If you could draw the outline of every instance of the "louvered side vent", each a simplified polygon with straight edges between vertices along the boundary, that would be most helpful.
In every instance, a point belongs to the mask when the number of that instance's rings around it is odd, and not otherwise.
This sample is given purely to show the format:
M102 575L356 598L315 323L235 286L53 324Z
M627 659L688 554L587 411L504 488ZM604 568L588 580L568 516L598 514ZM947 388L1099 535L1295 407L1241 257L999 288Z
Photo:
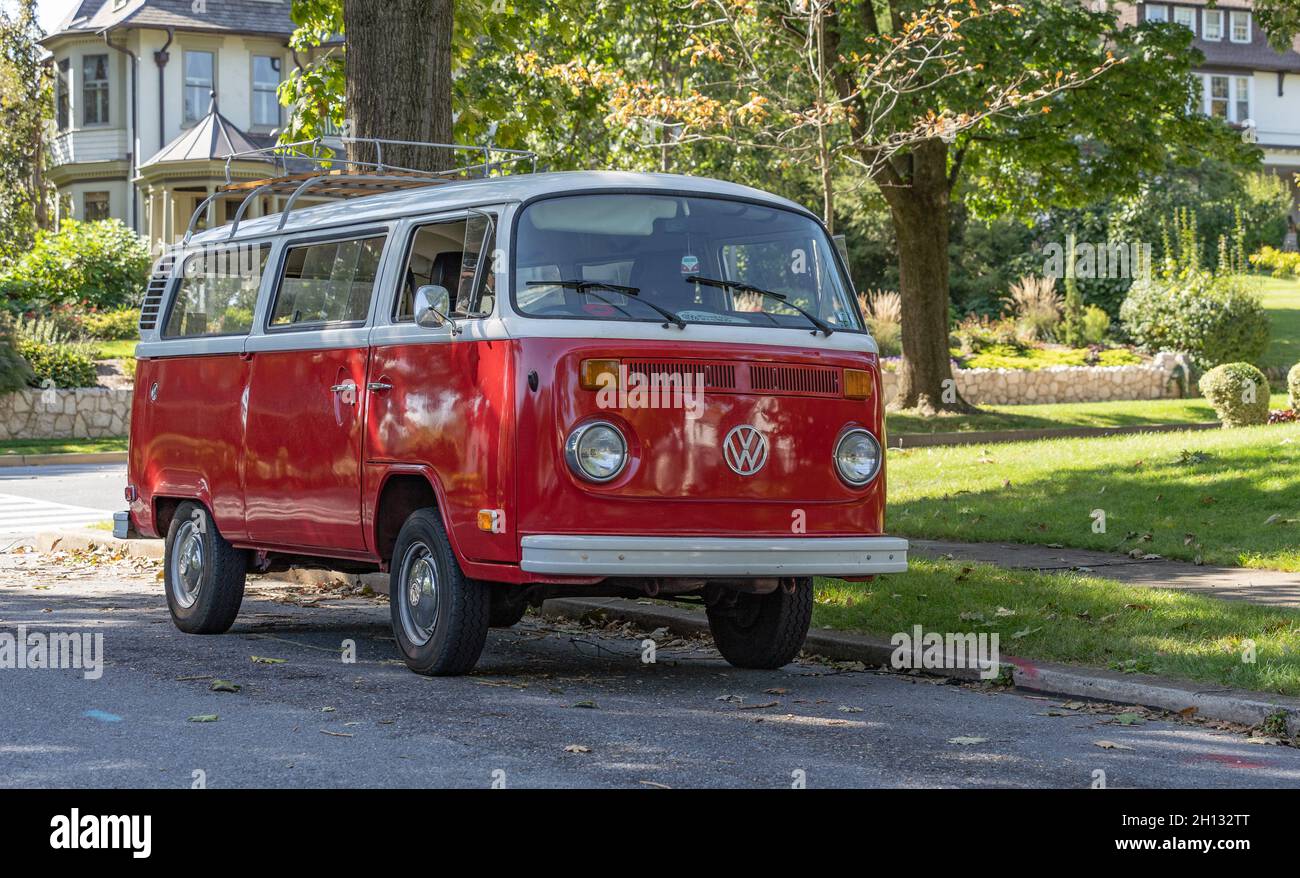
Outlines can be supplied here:
M841 377L839 369L798 366L761 365L750 365L750 384L753 391L793 395L833 397L841 395Z
M628 361L627 366L629 376L642 375L659 380L683 378L688 375L701 377L693 377L692 381L702 380L705 391L736 390L736 368L733 364L715 363L697 363L678 361Z
M139 325L141 331L151 330L156 328L159 318L164 296L175 261L175 255L165 255L156 263L143 300Z

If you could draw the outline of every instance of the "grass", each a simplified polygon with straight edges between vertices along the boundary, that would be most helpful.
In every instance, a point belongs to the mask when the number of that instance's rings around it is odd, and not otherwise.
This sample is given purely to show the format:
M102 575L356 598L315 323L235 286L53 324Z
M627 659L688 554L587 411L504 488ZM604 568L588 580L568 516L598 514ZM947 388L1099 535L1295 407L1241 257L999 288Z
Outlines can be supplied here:
M933 417L922 417L907 411L892 412L887 415L887 427L891 434L1081 427L1100 427L1211 422L1217 420L1217 415L1203 398L1133 401L1028 405L984 406L978 415L940 415ZM1286 394L1274 394L1269 405L1275 409L1288 408Z
M1270 344L1261 364L1266 367L1277 367L1286 370L1300 361L1300 279L1293 278L1281 279L1270 277L1259 277L1261 297L1270 319L1272 330Z
M978 353L960 357L966 369L1018 369L1035 370L1056 366L1085 366L1089 365L1110 366L1135 365L1143 362L1142 358L1128 350L1120 348L1102 351L1098 354L1096 363L1088 364L1088 349L1036 348L1018 349L1008 345L994 345Z
M45 454L110 452L127 451L127 437L101 439L68 439L14 440L0 441L0 455L22 455Z
M1048 440L1038 442L891 450L889 454L889 531L913 537L1050 544L1120 552L1136 549L1170 558L1218 564L1300 571L1300 423L1239 429ZM1095 533L1093 512L1104 510L1106 532Z
M94 342L96 350L95 358L100 360L115 359L133 359L138 339L129 339L126 340L98 341Z
M1233 601L1225 601L1172 591L1129 586L1088 576L1003 570L987 565L962 565L955 562L912 560L910 573L885 577L868 584L849 584L833 579L819 579L813 624L886 636L921 625L924 630L945 633L999 633L999 651L1019 657L1050 661L1066 661L1132 672L1165 674L1217 685L1300 696L1300 612ZM1256 662L1242 662L1246 639L1255 641Z

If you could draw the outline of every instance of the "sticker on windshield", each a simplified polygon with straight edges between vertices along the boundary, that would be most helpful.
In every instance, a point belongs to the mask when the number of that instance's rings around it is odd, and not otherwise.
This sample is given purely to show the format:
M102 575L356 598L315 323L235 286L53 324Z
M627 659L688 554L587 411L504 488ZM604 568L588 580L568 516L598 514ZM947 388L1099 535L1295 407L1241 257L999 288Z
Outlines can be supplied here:
M601 303L587 303L582 306L583 310L590 315L601 317L609 317L615 314L616 309L609 304Z
M684 275L694 274L698 272L699 266L699 260L697 256L687 254L682 257L680 267L680 272Z
M676 313L684 320L699 322L736 324L746 324L750 321L738 317L707 311L685 310Z

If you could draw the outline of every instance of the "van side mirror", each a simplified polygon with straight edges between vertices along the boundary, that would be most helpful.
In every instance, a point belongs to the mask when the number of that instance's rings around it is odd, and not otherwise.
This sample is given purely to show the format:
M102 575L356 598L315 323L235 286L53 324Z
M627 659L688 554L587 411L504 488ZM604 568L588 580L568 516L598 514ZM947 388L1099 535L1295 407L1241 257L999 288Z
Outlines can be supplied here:
M454 335L459 331L454 320L449 316L450 306L450 292L442 285L422 285L415 292L413 302L414 319L419 326L427 328L436 328L450 323Z

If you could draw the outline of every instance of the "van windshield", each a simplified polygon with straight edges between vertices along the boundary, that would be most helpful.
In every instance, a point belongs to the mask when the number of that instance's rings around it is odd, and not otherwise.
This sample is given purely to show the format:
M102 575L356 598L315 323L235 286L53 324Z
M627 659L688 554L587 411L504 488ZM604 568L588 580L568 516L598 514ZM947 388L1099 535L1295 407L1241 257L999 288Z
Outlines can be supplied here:
M816 222L797 212L734 200L649 194L603 194L558 197L535 202L525 208L516 227L513 293L517 309L526 316L665 322L665 310L685 322L811 329L810 314L834 329L861 330L861 325L825 232ZM768 297L745 286L777 294Z

